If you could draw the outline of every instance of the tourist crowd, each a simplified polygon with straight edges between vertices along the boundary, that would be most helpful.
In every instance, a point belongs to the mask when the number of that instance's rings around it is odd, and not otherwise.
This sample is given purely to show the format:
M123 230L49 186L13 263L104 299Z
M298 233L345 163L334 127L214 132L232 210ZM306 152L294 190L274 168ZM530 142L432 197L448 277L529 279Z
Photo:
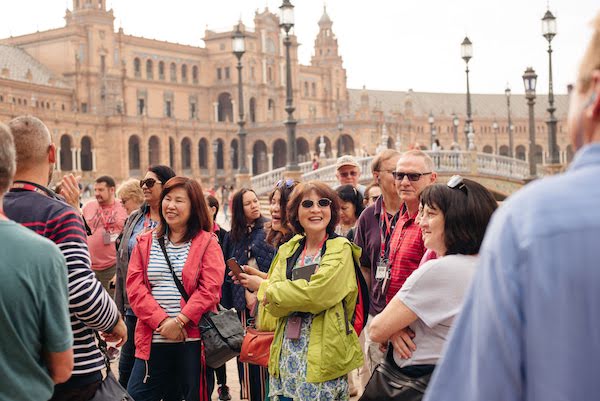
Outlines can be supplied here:
M492 193L477 181L456 175L442 183L433 160L421 150L383 150L370 161L372 183L363 182L361 163L349 154L336 160L337 185L282 177L268 193L268 214L261 206L260 196L252 188L224 186L206 191L198 180L179 175L166 165L150 165L141 179L127 179L119 185L108 175L98 175L93 186L94 198L82 205L77 178L67 174L53 190L49 187L58 153L45 124L34 116L19 116L0 129L0 320L5 333L0 344L0 400L92 400L106 384L106 361L118 357L119 383L133 401L206 401L215 393L219 400L241 399L285 401L346 400L358 394L362 400L589 400L600 395L600 385L595 376L600 355L594 311L600 306L598 269L600 222L600 15L573 92L568 128L579 154L565 174L528 185L499 207ZM208 366L201 320L225 309L234 309L245 332L269 334L265 364L246 361L258 348L242 354L237 363L240 394L230 394L225 366ZM220 208L230 225L229 231L216 223ZM576 366L576 376L566 371Z

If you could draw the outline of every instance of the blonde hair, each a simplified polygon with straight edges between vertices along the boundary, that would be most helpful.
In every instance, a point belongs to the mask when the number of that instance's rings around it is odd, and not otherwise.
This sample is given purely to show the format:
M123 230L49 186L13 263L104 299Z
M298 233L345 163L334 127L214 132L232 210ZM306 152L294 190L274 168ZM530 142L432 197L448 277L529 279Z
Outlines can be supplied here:
M578 90L581 92L585 92L588 90L591 83L591 76L593 71L600 69L600 14L599 12L591 24L593 29L592 37L585 52L579 69L579 73L577 81Z
M117 189L117 198L126 198L131 199L135 202L141 205L144 201L144 197L143 192L139 184L139 180L133 179L133 178L123 182Z

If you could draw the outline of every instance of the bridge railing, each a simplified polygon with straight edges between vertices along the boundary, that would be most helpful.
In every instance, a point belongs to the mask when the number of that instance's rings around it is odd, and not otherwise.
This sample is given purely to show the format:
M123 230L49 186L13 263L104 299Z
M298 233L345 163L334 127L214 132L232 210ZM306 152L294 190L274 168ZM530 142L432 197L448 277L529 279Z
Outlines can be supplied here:
M504 156L482 153L477 153L477 173L483 175L488 175L499 176L512 179L526 179L529 175L529 167L527 162L522 160L512 158Z
M283 179L286 167L281 167L264 173L257 175L251 177L251 186L258 195L264 194L272 190L274 185L281 179ZM298 164L300 170L303 175L311 171L312 171L312 160ZM334 163L335 159L325 159L320 162L324 164Z

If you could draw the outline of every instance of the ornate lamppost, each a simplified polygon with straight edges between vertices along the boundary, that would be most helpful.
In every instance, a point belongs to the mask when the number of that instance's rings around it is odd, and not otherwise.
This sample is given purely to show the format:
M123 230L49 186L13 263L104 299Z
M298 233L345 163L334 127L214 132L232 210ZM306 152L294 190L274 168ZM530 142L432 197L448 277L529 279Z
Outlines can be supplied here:
M495 143L494 149L494 153L498 155L499 154L498 143L498 134L499 126L497 121L495 119L492 124L492 126L494 134L494 145Z
M556 19L548 9L542 19L542 33L548 42L549 70L549 81L548 104L547 110L549 114L549 118L547 121L548 132L549 160L550 164L559 164L560 162L557 141L557 121L554 115L555 110L554 103L552 68L552 52L551 41L557 32L556 27Z
M337 128L339 133L338 142L338 156L342 156L345 149L342 148L343 141L342 138L342 134L344 126L343 124L341 115L338 114L337 121Z
M293 105L292 79L291 74L291 60L290 55L291 39L288 33L294 25L294 7L289 0L283 0L280 10L280 27L285 31L286 35L284 39L284 44L286 48L286 105L285 109L287 113L287 119L285 123L287 130L287 150L288 148L287 167L287 171L298 171L299 167L297 163L296 136L295 130L297 122L293 117L293 113L295 109Z
M531 178L537 177L537 169L535 157L535 150L536 146L535 139L535 122L534 109L536 94L535 90L536 90L537 75L531 67L528 67L523 75L523 79L525 90L525 94L529 110L529 160L530 174Z
M453 115L452 124L453 122L453 140L458 146L458 133L459 119L455 112Z
M430 111L428 118L428 122L430 126L430 145L429 150L433 149L433 146L435 139L434 125L435 121L432 111Z
M238 155L239 173L242 174L248 174L249 172L246 163L247 156L246 155L246 138L247 134L245 130L243 93L242 78L242 65L241 61L242 57L245 52L245 36L241 29L241 21L237 27L237 28L232 37L232 47L234 55L237 57L238 62L237 66L238 74L238 95L239 117L238 123L239 127L238 134L240 142L240 150Z
M505 93L507 101L507 109L508 125L507 130L508 128L509 142L509 150L508 155L509 157L513 157L513 150L514 146L513 139L513 127L511 117L511 104L510 106L511 90L507 83L507 86L505 90Z
M466 148L474 147L474 143L471 147L470 145L474 142L473 138L469 142L469 134L473 134L472 122L471 103L469 80L469 69L468 64L473 55L473 51L472 42L466 36L461 44L461 56L466 64L466 92L467 100L466 104L467 110L467 118L465 124Z

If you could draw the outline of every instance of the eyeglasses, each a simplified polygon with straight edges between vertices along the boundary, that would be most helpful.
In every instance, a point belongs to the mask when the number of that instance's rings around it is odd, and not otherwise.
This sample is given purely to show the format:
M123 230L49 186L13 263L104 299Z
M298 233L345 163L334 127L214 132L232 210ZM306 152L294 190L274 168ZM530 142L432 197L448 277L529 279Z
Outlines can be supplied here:
M148 178L144 180L140 180L140 186L142 189L145 184L146 186L146 187L150 189L156 184L161 184L163 183L153 178Z
M292 179L282 179L276 182L276 188L280 188L286 186L284 187L288 189L291 188L295 185L295 181Z
M459 175L453 175L449 180L447 184L448 187L452 189L457 189L462 191L466 195L468 194L468 190L463 180L463 177Z
M356 171L346 171L348 172L343 172L339 173L341 177L342 177L346 178L350 176L354 177L358 175L358 172Z
M408 180L414 182L419 181L422 176L428 175L432 174L432 172L422 173L409 173L393 171L392 173L395 179L395 180L402 181L407 176Z
M326 198L322 198L317 201L318 206L321 208L325 208L330 206L332 202L330 199ZM301 202L301 206L307 209L311 208L313 207L315 203L313 200L308 199Z

